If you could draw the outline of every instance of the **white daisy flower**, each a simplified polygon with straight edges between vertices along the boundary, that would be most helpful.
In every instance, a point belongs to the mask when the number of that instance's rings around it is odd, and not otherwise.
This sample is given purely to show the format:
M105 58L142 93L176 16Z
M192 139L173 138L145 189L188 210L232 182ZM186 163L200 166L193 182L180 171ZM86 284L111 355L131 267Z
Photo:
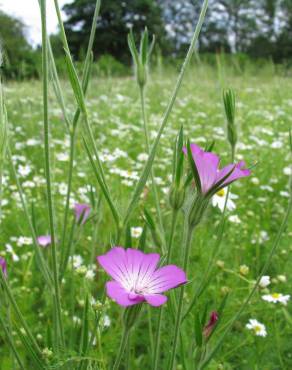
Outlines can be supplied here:
M241 222L240 217L239 219L238 215L232 215L228 217L228 220L233 223L240 224Z
M217 207L223 212L227 194L227 190L228 189L224 188L220 190L212 197L212 205L215 207ZM234 199L238 199L238 196L229 192L229 194L226 206L227 210L231 211L235 210L236 206L233 200Z
M278 303L279 302L283 304L283 305L287 305L288 302L290 298L290 295L284 295L280 293L271 293L273 294L263 295L262 298L263 300L274 303Z
M267 333L265 326L265 325L259 322L255 319L250 319L248 323L246 324L246 328L253 331L256 336L266 337Z

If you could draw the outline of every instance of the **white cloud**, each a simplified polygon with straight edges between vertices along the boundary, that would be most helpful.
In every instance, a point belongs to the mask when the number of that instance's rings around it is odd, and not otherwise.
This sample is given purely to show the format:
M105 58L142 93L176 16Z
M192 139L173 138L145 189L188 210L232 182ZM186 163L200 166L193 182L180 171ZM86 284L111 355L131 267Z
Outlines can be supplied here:
M38 2L38 0L0 0L0 10L6 13L14 16L22 20L27 27L27 36L30 42L35 45L41 42L41 27L40 12ZM57 23L58 25L54 4L54 0L47 0L47 28L49 33L54 33L57 29ZM59 0L59 5L61 9L64 4L72 2L72 0ZM62 14L63 18L64 21L64 14Z

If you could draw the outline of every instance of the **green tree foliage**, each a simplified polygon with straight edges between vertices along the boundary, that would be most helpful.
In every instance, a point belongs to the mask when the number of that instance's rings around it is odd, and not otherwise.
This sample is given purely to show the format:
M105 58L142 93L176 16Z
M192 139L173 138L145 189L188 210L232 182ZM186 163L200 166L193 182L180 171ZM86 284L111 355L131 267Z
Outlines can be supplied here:
M131 62L127 44L127 36L131 27L136 34L141 33L147 25L149 33L159 35L159 45L162 50L165 46L165 34L163 21L161 15L161 10L156 0L124 0L120 1L103 1L101 6L100 15L97 24L97 36L93 49L96 58L104 54L110 54L120 61L127 63ZM75 57L81 57L84 52L84 45L89 36L96 0L75 0L72 3L65 5L63 9L68 17L65 26L71 50Z
M39 56L37 51L34 51L28 42L25 36L25 26L21 21L10 16L0 11L0 43L3 55L3 69L4 75L10 78L21 78L34 77L38 75Z

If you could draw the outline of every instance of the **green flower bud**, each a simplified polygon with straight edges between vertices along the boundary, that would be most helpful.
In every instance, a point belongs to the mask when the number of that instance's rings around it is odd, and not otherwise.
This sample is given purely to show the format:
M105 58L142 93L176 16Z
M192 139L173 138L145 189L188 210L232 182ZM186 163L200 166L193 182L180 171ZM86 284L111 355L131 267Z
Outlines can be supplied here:
M134 38L132 30L130 32L128 36L128 44L133 60L135 68L136 77L138 85L142 88L146 85L147 81L149 62L150 56L154 47L155 39L154 35L150 46L149 43L149 37L147 27L144 31L141 37L139 51L137 49Z
M191 229L198 225L201 221L204 215L209 203L209 198L207 198L199 194L198 195L195 199L189 210L188 219L189 226Z
M170 191L169 197L169 201L171 206L174 210L179 210L183 205L185 197L185 191L184 187L177 188L177 187L172 185Z

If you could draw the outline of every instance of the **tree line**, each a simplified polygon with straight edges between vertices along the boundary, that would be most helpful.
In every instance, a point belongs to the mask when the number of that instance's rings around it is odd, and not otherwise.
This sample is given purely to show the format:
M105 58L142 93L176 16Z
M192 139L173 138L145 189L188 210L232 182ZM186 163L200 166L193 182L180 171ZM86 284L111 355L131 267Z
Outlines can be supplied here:
M198 52L203 53L242 53L254 58L272 58L275 63L289 63L292 58L292 0L210 0L209 7L198 46ZM99 18L97 24L97 36L93 49L95 60L104 55L110 55L120 62L126 65L130 64L130 57L127 45L127 35L130 29L138 36L147 25L149 32L156 35L156 52L166 57L183 55L199 15L202 0L112 0L102 2ZM13 76L19 73L38 74L38 50L33 50L26 40L24 34L24 25L18 20L11 18L0 11L0 40L6 56L6 74ZM75 0L69 4L66 4L63 9L66 15L65 29L67 34L71 50L77 60L83 58L87 40L89 36L96 0ZM59 35L51 36L54 51L57 57L62 57L63 53ZM14 37L19 47L15 48Z

